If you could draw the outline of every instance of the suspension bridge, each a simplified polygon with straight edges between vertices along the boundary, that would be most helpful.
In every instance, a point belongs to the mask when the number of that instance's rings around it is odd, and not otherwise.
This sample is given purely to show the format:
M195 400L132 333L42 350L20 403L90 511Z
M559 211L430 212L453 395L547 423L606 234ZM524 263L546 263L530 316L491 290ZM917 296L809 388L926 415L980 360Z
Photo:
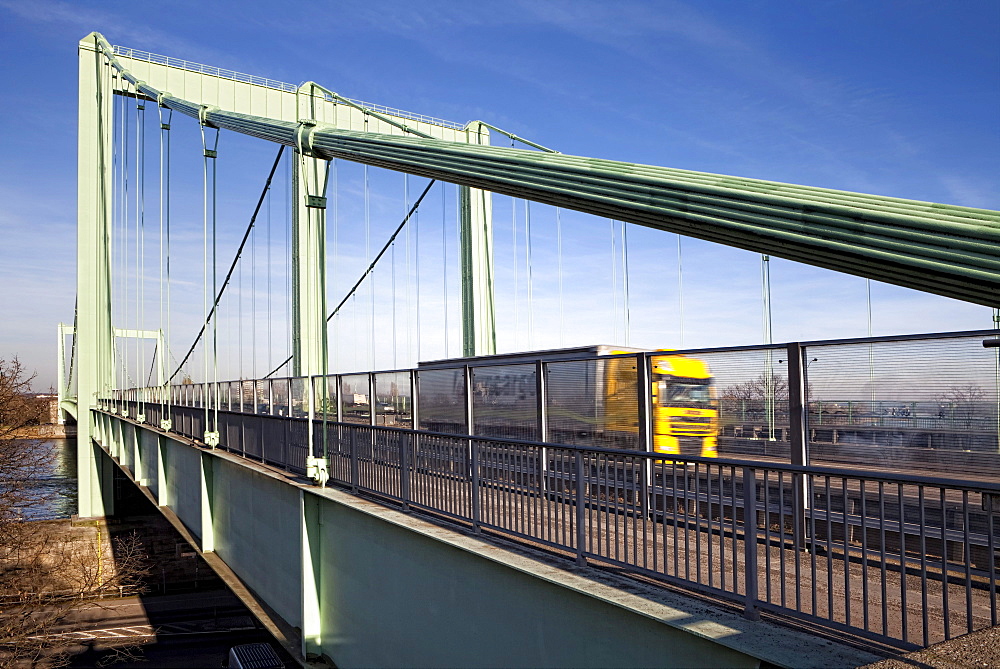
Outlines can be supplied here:
M113 477L129 478L260 608L277 635L305 661L326 658L338 664L661 666L671 658L683 666L855 664L996 625L1000 496L1000 365L993 330L775 344L766 342L742 347L650 351L630 347L628 229L637 226L689 237L760 253L765 300L770 256L998 308L1000 212L566 155L479 120L464 125L347 98L315 82L293 85L109 44L93 32L79 46L78 284L75 323L59 326L60 408L79 425L79 516L113 514ZM556 243L543 274L555 277L547 318L561 330L575 326L564 305L564 238L585 214L610 229L615 330L623 345L531 350L541 282L533 241L543 225ZM511 266L502 267L494 224L510 217ZM227 157L256 183L227 191ZM498 291L497 272L514 275L512 295ZM513 302L513 323L498 321L497 303ZM528 352L497 354L502 337Z

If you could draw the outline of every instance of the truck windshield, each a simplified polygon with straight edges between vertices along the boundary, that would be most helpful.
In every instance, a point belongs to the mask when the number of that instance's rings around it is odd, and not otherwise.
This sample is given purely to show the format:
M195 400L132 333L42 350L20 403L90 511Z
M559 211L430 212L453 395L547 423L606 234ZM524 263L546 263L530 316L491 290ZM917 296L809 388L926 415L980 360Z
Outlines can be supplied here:
M712 400L709 380L694 380L690 379L680 380L661 379L658 383L659 406L708 406Z

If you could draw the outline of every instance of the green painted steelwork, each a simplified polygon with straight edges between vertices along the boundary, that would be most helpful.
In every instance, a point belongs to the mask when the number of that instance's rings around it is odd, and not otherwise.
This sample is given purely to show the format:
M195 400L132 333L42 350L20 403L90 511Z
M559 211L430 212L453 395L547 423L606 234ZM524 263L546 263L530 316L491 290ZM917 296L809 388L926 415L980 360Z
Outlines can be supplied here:
M98 517L113 512L110 469L96 452L91 440L96 428L91 412L98 394L114 387L113 333L111 320L110 233L112 210L112 70L102 54L102 46L97 38L87 38L79 43L78 162L78 189L77 318L76 331L78 447L78 514L82 517Z
M240 582L237 591L252 608L266 615L268 629L291 633L282 639L300 657L325 656L338 666L585 667L757 667L762 661L780 666L801 665L803 656L814 666L858 666L878 659L870 653L787 627L745 620L738 614L663 590L636 590L636 584L606 573L570 568L550 558L509 549L339 491L305 486L300 480L221 451L196 448L183 438L103 412L96 412L98 456L107 467L118 467L157 502L165 516L192 538L202 555L214 553L211 565L224 564Z
M1000 258L994 250L1000 239L1000 212L712 174L552 153L342 130L320 125L307 130L315 156L329 159L340 158L599 215L983 305L1000 306ZM196 118L200 111L208 124L294 147L300 124L231 112L209 110L166 94L160 98L166 107ZM134 82L142 93L156 99L162 93L141 82Z

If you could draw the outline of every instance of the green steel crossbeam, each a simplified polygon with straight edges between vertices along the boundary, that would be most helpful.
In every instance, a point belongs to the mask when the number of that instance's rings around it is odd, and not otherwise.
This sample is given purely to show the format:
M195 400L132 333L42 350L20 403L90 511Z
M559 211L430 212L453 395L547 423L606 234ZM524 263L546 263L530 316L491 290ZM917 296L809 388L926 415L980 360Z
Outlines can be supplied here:
M334 129L320 125L304 128L296 123L201 107L133 80L140 92L180 113L205 119L210 125L291 146L304 138L313 156L326 159L339 158L590 213L984 305L1000 307L1000 257L995 251L1000 240L1000 212L679 170L568 155Z

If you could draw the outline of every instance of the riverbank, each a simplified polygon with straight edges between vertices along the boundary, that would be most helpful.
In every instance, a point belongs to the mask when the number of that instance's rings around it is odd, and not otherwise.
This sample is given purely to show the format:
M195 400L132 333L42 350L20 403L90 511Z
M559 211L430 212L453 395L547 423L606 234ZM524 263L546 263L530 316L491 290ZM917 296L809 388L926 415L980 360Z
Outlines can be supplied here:
M74 438L78 432L75 424L64 424L46 423L32 426L26 426L14 431L11 438L18 439L61 439Z

